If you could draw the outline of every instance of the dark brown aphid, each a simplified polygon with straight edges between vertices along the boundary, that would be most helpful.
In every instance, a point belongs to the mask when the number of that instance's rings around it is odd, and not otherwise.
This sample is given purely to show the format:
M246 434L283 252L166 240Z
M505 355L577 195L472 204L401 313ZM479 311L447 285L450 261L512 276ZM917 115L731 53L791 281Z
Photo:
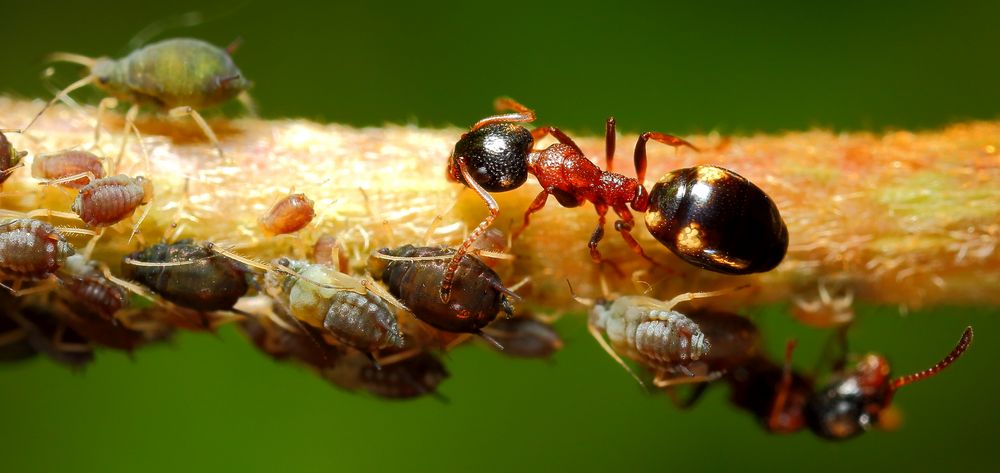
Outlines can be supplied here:
M67 258L75 253L73 246L66 241L63 235L50 224L34 219L15 219L0 222L0 276L18 279L36 280L45 278L60 268Z
M697 325L711 345L711 350L697 362L693 362L688 365L689 369L697 375L700 373L725 372L734 367L744 365L757 356L760 348L760 332L754 323L746 317L735 314L710 310L699 310L688 314L688 318Z
M36 156L32 162L31 171L32 177L56 183L69 188L79 189L91 182L104 177L104 169L100 158L90 152L79 150L66 150L55 153ZM74 179L64 180L75 176L79 176Z
M80 189L78 196L72 205L71 210L77 214L86 225L93 227L106 227L114 224L132 215L139 206L149 203L153 196L152 182L139 175L134 178L124 175L117 175L110 177L94 180Z
M200 311L230 310L249 289L247 278L250 273L247 267L236 261L219 255L207 248L207 244L195 244L190 238L171 244L160 243L126 256L122 263L123 278L135 281L147 287L165 299L180 306Z
M4 134L0 131L0 186L7 180L14 170L22 164L22 159L27 155L27 151L17 151Z
M456 277L449 302L442 302L440 295L440 287L448 269L449 257L455 253L455 249L436 247L416 247L411 244L394 249L382 248L368 258L368 268L373 277L386 283L391 293L402 301L417 318L444 331L482 334L481 329L494 320L501 310L511 316L513 312L510 299L518 296L505 287L497 274L477 258L467 254L462 257L455 273ZM432 259L407 259L428 257Z
M421 352L415 355L377 369L360 356L356 355L346 357L340 360L334 368L323 370L322 375L329 381L347 390L363 389L374 395L382 398L399 400L437 394L436 389L449 375L443 364L434 356L427 352Z
M280 326L271 319L266 317L247 317L239 323L240 328L250 341L261 350L276 360L282 361L292 359L300 361L315 368L321 369L334 367L339 359L346 355L345 348L339 346L316 342L316 334L304 333L300 330L311 330L307 327L301 327L297 334Z
M499 352L509 356L525 358L548 358L561 349L563 345L562 339L551 325L530 317L520 316L515 318L501 319L495 321L482 330L504 348Z
M268 292L277 296L289 315L309 326L325 329L337 342L356 349L369 356L383 349L399 348L403 347L403 337L399 327L395 312L380 295L369 290L375 283L364 285L362 281L340 272L330 266L284 259L277 261L277 266L292 269L298 276L282 273L268 273L265 279Z
M72 295L74 306L78 305L83 312L107 320L112 320L115 313L126 305L128 295L125 289L111 281L102 273L96 262L87 260L83 255L74 255L66 258L66 263L58 275L61 282L66 291Z
M301 193L288 195L275 203L270 209L267 214L260 219L260 224L266 235L270 236L297 232L309 224L315 215L314 202Z
M67 325L55 314L49 308L38 305L26 305L7 315L26 332L28 342L37 352L43 353L56 362L78 369L93 361L94 353L88 339L83 336Z

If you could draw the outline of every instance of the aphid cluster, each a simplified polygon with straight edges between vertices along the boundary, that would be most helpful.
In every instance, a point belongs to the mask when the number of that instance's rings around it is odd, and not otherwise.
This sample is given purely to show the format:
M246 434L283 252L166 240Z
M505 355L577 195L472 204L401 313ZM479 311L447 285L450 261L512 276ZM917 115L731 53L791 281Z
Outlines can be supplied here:
M563 208L593 204L599 221L588 243L591 260L616 266L598 251L609 210L617 217L613 227L633 252L657 266L633 235L637 211L653 237L682 260L698 268L734 276L770 271L782 261L788 246L788 233L775 202L760 188L732 170L708 164L669 171L646 189L647 142L699 151L691 142L665 133L646 132L639 135L633 154L634 178L614 172L616 121L609 117L605 127L605 170L596 165L568 135L554 125L528 129L523 125L536 120L534 111L508 98L497 101L498 109L513 111L481 119L459 137L447 164L447 177L475 190L490 212L457 248L412 244L382 248L350 260L333 235L316 238L311 261L290 250L260 262L217 243L180 239L183 229L155 244L141 236L141 221L153 206L154 175L124 174L119 169L129 134L140 135L134 120L141 104L193 119L222 156L223 144L197 111L238 98L247 102L250 85L226 50L195 39L171 39L147 45L117 60L59 53L52 58L85 65L88 74L59 92L23 129L2 131L25 134L50 106L81 86L94 85L109 95L97 114L113 99L129 103L119 156L107 160L82 147L33 155L29 173L51 192L76 193L68 208L38 209L0 221L0 277L7 291L0 294L0 361L17 361L42 353L76 368L92 360L96 346L128 351L168 337L174 329L211 330L234 321L257 348L277 360L295 360L342 389L398 400L434 394L448 374L439 354L477 335L508 356L548 359L564 344L545 316L532 316L514 304L521 299L500 275L515 269L477 257L511 245L492 225L500 210L492 194L518 189L533 175L541 187L511 238L515 241L552 195ZM645 372L630 368L629 361L651 372L654 386L670 391L683 384L695 384L693 400L712 382L728 384L734 404L753 413L772 432L790 432L807 428L828 439L851 438L876 423L899 387L936 374L962 355L972 341L971 327L948 357L927 371L890 380L888 363L880 355L867 355L852 369L835 368L832 382L818 388L814 378L791 370L791 346L781 366L760 353L760 333L751 321L733 313L677 309L681 304L731 291L688 292L664 301L638 294L591 301L588 325L594 338L643 385ZM317 215L315 203L303 194L290 193L260 215L251 230L265 237L313 239L309 227ZM852 319L850 287L836 299L820 285L819 302L797 305L815 325L844 325ZM128 243L134 247L113 266L91 257L106 229L129 219L145 205L143 214L134 220ZM0 185L24 165L28 152L15 150L7 136L0 132ZM88 228L58 227L39 218L63 218ZM79 252L74 244L77 235L93 236ZM543 149L536 145L547 136L557 141ZM368 274L351 274L352 265L364 267ZM137 305L132 293L153 302Z

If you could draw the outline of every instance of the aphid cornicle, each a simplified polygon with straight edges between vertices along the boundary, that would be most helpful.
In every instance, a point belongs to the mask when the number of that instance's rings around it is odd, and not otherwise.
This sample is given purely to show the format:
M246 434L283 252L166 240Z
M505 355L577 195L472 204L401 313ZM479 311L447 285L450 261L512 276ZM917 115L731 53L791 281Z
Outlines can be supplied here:
M31 280L44 279L60 268L67 258L75 253L75 249L55 227L48 223L33 219L15 219L0 222L0 276Z
M175 38L149 44L119 59L103 57L94 59L74 54L60 53L52 55L53 59L77 63L89 67L89 75L62 90L49 104L50 105L74 90L92 83L117 100L133 103L133 107L147 105L170 111L171 115L190 115L222 155L221 146L215 134L196 110L221 104L238 96L250 88L252 83L245 79L226 50L200 40L187 38ZM44 108L32 122L42 114Z
M82 187L72 205L71 210L77 214L86 225L93 227L104 227L112 225L132 215L138 207L149 203L153 196L153 188L150 180L140 176L133 178L123 174L95 180Z
M369 291L359 280L336 270L329 266L285 259L276 261L277 266L289 268L299 276L269 272L264 279L269 293L277 295L291 316L309 326L324 329L338 342L356 349L369 356L383 349L399 348L403 347L403 340L394 309L379 295Z
M170 244L161 243L130 254L123 259L121 267L123 277L137 282L147 287L165 299L180 306L200 311L231 310L240 297L249 291L248 279L250 272L246 266L229 258L219 256L208 248L206 244L196 244L191 238ZM157 263L168 263L158 267ZM142 265L147 262L153 265Z
M455 253L455 249L438 247L416 247L410 244L394 249L382 248L368 258L368 270L373 277L384 282L392 294L401 300L417 318L443 331L482 334L481 329L494 320L501 310L510 315L514 312L510 298L518 296L505 287L497 274L479 259L467 254L462 257L455 273L456 277L449 302L443 302L440 297L439 289L451 263L447 257ZM378 255L386 255L393 260L382 258ZM433 259L406 259L406 258L429 258Z
M310 223L315 215L314 202L301 193L288 195L276 202L260 220L260 224L266 235L271 236L297 232Z
M20 166L23 158L27 155L27 151L17 151L4 134L0 131L0 185L2 185L10 176L15 169Z
M79 190L90 182L104 177L104 169L100 159L92 153L80 150L65 150L59 152L35 156L31 168L32 177L58 183L63 186ZM64 179L79 175L79 177L66 181Z

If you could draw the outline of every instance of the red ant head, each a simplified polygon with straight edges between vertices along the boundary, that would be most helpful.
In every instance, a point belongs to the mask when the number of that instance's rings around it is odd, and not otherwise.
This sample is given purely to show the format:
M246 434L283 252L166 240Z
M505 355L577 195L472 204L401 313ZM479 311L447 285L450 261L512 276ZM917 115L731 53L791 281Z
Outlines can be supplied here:
M466 183L461 173L459 158L463 159L470 175L481 187L490 192L503 192L518 188L526 181L528 173L528 158L534 143L533 137L529 131L516 123L501 122L488 124L464 134L457 143L451 156L448 168L449 178L455 181Z

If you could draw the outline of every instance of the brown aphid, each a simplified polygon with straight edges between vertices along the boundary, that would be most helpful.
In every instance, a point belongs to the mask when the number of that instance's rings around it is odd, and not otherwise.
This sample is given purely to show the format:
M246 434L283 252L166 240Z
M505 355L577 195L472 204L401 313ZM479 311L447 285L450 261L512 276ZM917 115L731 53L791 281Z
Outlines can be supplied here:
M33 219L14 219L0 223L0 276L32 280L44 279L60 268L67 258L75 253L75 249L65 239L51 224Z
M331 368L347 353L343 347L317 342L315 337L320 336L314 332L305 333L312 329L305 327L299 327L299 332L295 333L282 327L269 318L265 317L248 317L239 322L240 329L251 342L274 359L280 361L294 359L318 369Z
M0 186L7 180L13 171L20 166L23 158L27 155L27 151L17 151L2 132L0 132Z
M27 333L27 341L38 353L43 353L55 361L75 369L80 369L94 360L94 352L88 339L64 323L50 308L39 305L27 305L7 315L13 320Z
M43 180L54 181L65 187L79 189L93 181L104 177L104 169L100 158L90 152L79 150L65 150L55 153L36 156L32 162L31 171L32 177ZM61 180L74 176L81 176L66 182Z
M436 387L450 375L442 363L433 355L427 352L421 352L415 355L378 369L367 362L363 356L353 354L340 360L334 368L321 371L324 378L336 385L351 391L362 389L376 396L387 399L399 400L416 398L426 395L437 395Z
M497 341L503 348L500 352L508 356L524 358L549 358L564 345L562 339L551 325L530 317L519 317L508 319L498 319L484 329L485 333Z
M271 236L296 232L309 224L315 215L314 202L301 193L287 196L276 202L260 220L260 224L266 235Z
M754 323L746 317L731 313L709 310L701 310L688 314L688 318L698 326L706 338L711 344L711 350L704 354L700 360L690 362L687 366L695 375L726 371L734 367L744 365L757 356L760 348L760 332Z
M64 266L58 275L60 281L67 292L72 295L72 300L88 315L93 315L106 320L112 320L115 313L127 304L127 293L125 289L109 280L101 271L95 261L89 261L81 255L74 255L67 258Z
M133 178L125 175L118 175L110 177L94 180L80 189L79 193L71 208L89 227L107 227L131 216L139 206L149 203L153 196L153 187L151 181L141 176Z
M449 259L455 253L455 249L439 247L416 247L410 244L394 249L383 248L369 257L368 268L373 277L386 283L391 293L405 304L417 318L444 331L481 334L481 329L494 320L501 309L510 316L514 312L510 299L518 296L504 286L499 276L479 259L467 254L463 256L457 267L449 302L443 302L440 296L440 289L449 265Z

